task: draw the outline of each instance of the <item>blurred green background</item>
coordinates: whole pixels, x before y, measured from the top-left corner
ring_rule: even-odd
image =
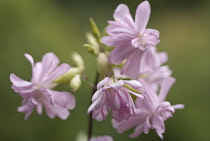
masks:
[[[17,108],[21,103],[21,98],[11,90],[11,83],[9,80],[9,74],[14,73],[23,79],[30,80],[31,74],[31,70],[30,65],[22,54],[27,53],[32,55],[36,61],[40,60],[43,54],[47,52],[53,52],[60,58],[61,62],[72,64],[70,55],[73,51],[77,51],[83,55],[86,62],[87,73],[93,81],[94,77],[95,67],[95,59],[81,46],[86,43],[85,32],[90,31],[89,22],[89,17],[93,17],[98,24],[101,30],[107,25],[107,20],[111,20],[113,12],[119,3],[124,3],[128,5],[133,15],[137,6],[142,0],[0,0],[0,81],[0,141],[75,141],[76,134],[82,130],[86,132],[88,116],[86,112],[89,105],[89,101],[91,90],[86,84],[82,84],[82,89],[75,93],[77,101],[76,109],[71,112],[71,115],[65,122],[57,118],[53,120],[47,117],[45,113],[40,117],[35,111],[28,120],[24,121],[24,114],[17,112]],[[187,107],[183,110],[177,111],[172,118],[166,121],[166,132],[164,135],[164,140],[169,141],[208,141],[210,138],[210,123],[209,119],[210,115],[210,83],[209,79],[210,67],[210,0],[149,0],[152,7],[152,13],[148,27],[158,29],[161,34],[160,38],[161,42],[158,46],[158,51],[167,51],[169,55],[169,61],[168,63],[173,71],[173,75],[177,80],[170,93],[167,99],[173,104],[183,103]],[[115,141],[131,141],[128,135],[132,130],[120,135],[112,128],[109,116],[108,120],[101,122],[94,122],[94,135],[112,135]],[[143,135],[132,141],[156,141],[160,140],[153,129],[149,135]],[[69,86],[63,86],[57,89],[69,91]]]

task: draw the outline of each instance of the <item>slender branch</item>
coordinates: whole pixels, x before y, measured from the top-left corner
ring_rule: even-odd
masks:
[[[93,125],[92,112],[89,114],[88,130],[88,141],[90,140],[92,135]],[[100,75],[99,74],[97,71],[95,78],[94,85],[94,87],[92,87],[92,91],[91,98],[91,100],[93,95],[97,90],[97,87],[96,86],[99,80]],[[90,101],[92,104],[92,100]]]

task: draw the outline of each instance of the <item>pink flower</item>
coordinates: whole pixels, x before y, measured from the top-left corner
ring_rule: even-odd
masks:
[[[155,47],[151,47],[151,52],[154,57],[154,61],[153,65],[155,66],[148,66],[147,64],[143,64],[141,65],[145,67],[142,67],[140,74],[140,76],[139,80],[142,81],[142,80],[147,82],[148,85],[156,92],[158,91],[159,87],[164,79],[170,77],[172,73],[172,72],[167,65],[161,66],[168,61],[168,57],[167,53],[163,52],[157,52]],[[143,60],[142,63],[144,62]]]
[[[153,55],[152,57],[150,46],[156,46],[159,42],[158,37],[159,39],[159,33],[157,30],[153,29],[146,29],[146,26],[148,22],[150,15],[150,5],[148,1],[143,1],[138,7],[136,11],[135,20],[135,22],[134,22],[127,6],[123,4],[120,4],[115,11],[113,16],[115,20],[116,21],[109,21],[110,26],[107,29],[107,33],[111,36],[106,36],[102,38],[102,42],[108,46],[111,46],[116,48],[111,52],[110,57],[110,62],[114,64],[120,64],[123,60],[127,59],[125,64],[123,68],[123,73],[127,74],[131,77],[133,78],[137,78],[140,71],[143,66],[141,66],[142,56],[145,56],[145,63],[149,65],[153,65],[154,59]]]
[[[15,75],[16,74],[11,74],[10,77],[11,82],[13,83],[12,88],[15,92],[19,93],[22,98],[23,98],[22,105],[18,109],[19,112],[26,112],[25,119],[29,117],[32,112],[35,107],[38,113],[38,114],[42,114],[42,108],[44,107],[48,116],[53,119],[56,115],[62,119],[66,119],[69,115],[70,114],[69,109],[73,109],[75,106],[75,100],[74,96],[67,92],[59,92],[51,89],[56,85],[52,83],[55,79],[63,74],[71,68],[68,64],[62,64],[58,67],[59,61],[59,59],[52,53],[48,53],[43,56],[42,61],[35,64],[33,58],[29,54],[25,54],[25,56],[31,64],[32,66],[32,78],[30,82],[23,80]]]
[[[170,88],[176,80],[173,78],[169,77],[162,82],[160,92],[158,96],[145,82],[142,82],[143,88],[142,92],[143,92],[144,99],[141,99],[137,98],[136,103],[135,102],[137,109],[137,114],[132,116],[127,120],[123,120],[120,122],[113,120],[113,124],[114,128],[116,128],[119,133],[121,133],[133,127],[136,127],[133,134],[130,135],[131,138],[134,138],[140,135],[144,132],[144,133],[148,135],[149,129],[155,129],[157,133],[160,138],[163,138],[162,134],[165,132],[165,126],[164,121],[171,117],[172,117],[172,113],[174,113],[176,108],[177,109],[183,109],[184,105],[180,104],[176,105],[171,105],[168,101],[164,101]]]
[[[112,112],[112,116],[115,120],[120,121],[123,119],[128,120],[131,115],[135,114],[136,111],[134,103],[132,98],[130,94],[132,94],[140,98],[144,98],[142,96],[132,91],[125,87],[125,83],[134,89],[137,89],[141,87],[141,83],[138,81],[134,80],[130,81],[120,80],[116,82],[114,82],[112,78],[107,77],[97,84],[97,89],[98,89],[95,93],[92,98],[92,103],[88,110],[89,114],[92,110],[93,112],[93,118],[94,118],[100,121],[101,120],[105,120],[107,115],[111,108]]]
[[[113,141],[112,137],[108,136],[100,136],[95,138],[94,138],[89,141]]]

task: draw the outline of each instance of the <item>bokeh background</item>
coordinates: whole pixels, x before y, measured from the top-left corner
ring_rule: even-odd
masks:
[[[77,100],[77,104],[76,109],[71,112],[71,116],[65,121],[60,120],[59,118],[53,119],[48,118],[45,113],[40,117],[35,111],[28,120],[24,121],[24,114],[17,112],[17,108],[21,103],[21,98],[11,90],[11,83],[9,80],[9,73],[15,73],[20,77],[30,81],[31,71],[30,65],[22,54],[27,53],[32,55],[36,61],[41,60],[42,55],[48,52],[53,52],[60,58],[61,62],[72,64],[70,55],[73,51],[77,51],[83,55],[86,62],[87,73],[93,81],[94,77],[95,69],[95,59],[87,53],[83,46],[86,42],[85,33],[90,30],[89,23],[89,18],[93,17],[102,31],[107,24],[107,20],[111,20],[114,9],[121,3],[127,4],[130,8],[132,14],[134,15],[136,7],[143,0],[0,0],[0,141],[75,141],[78,132],[82,131],[86,132],[88,117],[86,113],[88,107],[91,90],[86,84],[82,84],[82,89],[75,93]],[[164,135],[164,140],[169,141],[208,141],[210,137],[210,82],[209,78],[210,68],[210,0],[149,0],[152,7],[152,14],[148,26],[159,30],[161,34],[160,38],[161,42],[157,47],[159,51],[167,51],[169,55],[169,61],[168,63],[173,71],[173,75],[177,80],[170,93],[167,99],[173,104],[183,103],[187,107],[183,110],[180,110],[175,113],[173,118],[166,121],[166,132]],[[128,136],[132,130],[120,135],[112,128],[109,116],[108,120],[101,122],[94,122],[94,135],[112,135],[115,141],[132,141]],[[135,141],[156,141],[160,140],[153,129],[149,135],[144,135],[132,140]],[[64,86],[57,88],[64,90],[69,91],[69,86]]]

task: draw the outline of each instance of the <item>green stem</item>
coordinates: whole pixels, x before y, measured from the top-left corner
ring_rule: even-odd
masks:
[[[89,114],[88,130],[88,141],[90,140],[92,135],[93,125],[92,112]],[[100,75],[99,74],[97,71],[95,78],[94,85],[93,89],[92,87],[91,101],[90,101],[92,104],[92,98],[93,94],[97,91],[97,87],[96,87],[99,80]]]

